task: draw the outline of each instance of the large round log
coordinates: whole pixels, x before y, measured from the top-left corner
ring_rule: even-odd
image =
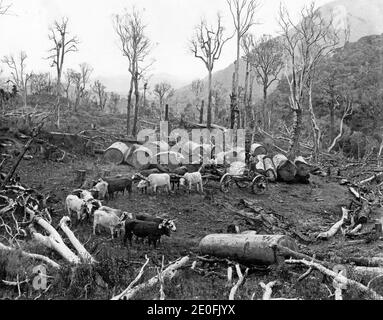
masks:
[[[253,143],[250,148],[250,155],[254,156],[255,157],[259,155],[266,155],[267,153],[267,152],[266,148],[262,145],[257,143]]]
[[[263,160],[265,172],[265,174],[269,181],[273,182],[276,181],[277,177],[277,172],[272,159],[270,157],[266,156]]]
[[[294,163],[297,169],[296,177],[298,181],[306,182],[309,180],[310,176],[310,172],[312,167],[305,161],[303,157],[300,156],[295,159]]]
[[[273,157],[273,162],[275,167],[277,171],[278,179],[279,179],[285,182],[291,182],[295,180],[296,172],[297,174],[297,169],[294,163],[287,159],[287,157],[281,154],[278,154]]]
[[[200,241],[199,248],[201,254],[210,255],[221,258],[228,258],[242,263],[268,265],[275,264],[279,262],[277,257],[272,247],[279,246],[286,247],[294,251],[297,251],[297,246],[293,239],[287,236],[281,235],[256,235],[249,233],[251,234],[212,234],[207,236]]]
[[[117,142],[113,144],[105,151],[104,156],[104,160],[115,164],[118,165],[122,164],[125,160],[125,158],[129,151],[129,147],[124,143],[120,142]]]

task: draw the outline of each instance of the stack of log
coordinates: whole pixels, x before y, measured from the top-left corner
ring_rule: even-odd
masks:
[[[265,175],[271,182],[277,181],[289,182],[308,183],[312,166],[306,162],[304,158],[300,156],[293,161],[289,160],[284,154],[277,154],[273,156],[267,155],[266,148],[259,144],[253,144],[251,147],[251,162],[255,164],[255,170],[260,173]]]

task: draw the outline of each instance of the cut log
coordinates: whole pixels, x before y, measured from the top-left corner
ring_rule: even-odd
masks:
[[[264,168],[266,177],[267,177],[268,181],[273,182],[275,182],[277,178],[277,172],[272,159],[269,157],[265,157],[263,160],[264,164]]]
[[[107,148],[104,154],[104,160],[107,162],[114,163],[112,164],[118,165],[122,164],[125,160],[126,157],[130,150],[128,146],[124,143],[120,142],[117,142],[113,144],[108,148]]]
[[[273,157],[273,162],[275,167],[277,171],[278,179],[285,182],[291,182],[295,180],[296,172],[297,174],[297,169],[294,163],[287,159],[287,157],[281,154],[278,154]]]
[[[227,258],[244,263],[253,264],[269,265],[281,262],[278,258],[273,247],[278,246],[286,247],[294,251],[297,251],[297,246],[293,239],[287,236],[279,235],[265,235],[243,234],[211,234],[202,239],[199,245],[200,252],[205,255],[209,255],[221,258]]]
[[[310,172],[312,168],[312,166],[307,163],[304,159],[304,158],[300,156],[295,159],[294,163],[297,169],[296,177],[298,181],[301,181],[306,182],[309,180],[310,176]]]
[[[251,146],[250,151],[250,155],[255,157],[259,155],[266,155],[267,153],[267,152],[266,148],[262,145],[257,143],[253,143]]]
[[[358,213],[356,217],[355,222],[358,224],[366,224],[371,213],[371,209],[370,205],[366,202],[364,201],[361,209]]]

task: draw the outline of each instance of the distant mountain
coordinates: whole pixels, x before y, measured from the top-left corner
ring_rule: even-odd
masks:
[[[323,16],[328,18],[333,17],[335,24],[340,28],[344,27],[348,23],[350,27],[350,42],[354,42],[365,36],[379,34],[383,33],[383,0],[336,0],[325,5],[320,8]],[[216,71],[213,75],[213,82],[217,81],[221,83],[225,91],[231,92],[232,82],[232,78],[234,70],[234,63],[222,70]],[[193,98],[191,91],[191,84],[190,84],[176,91],[175,97],[180,107],[185,107],[186,103],[190,102]],[[245,71],[245,63],[240,60],[240,85],[244,85]],[[256,99],[261,97],[261,89],[256,83],[253,94]],[[207,77],[204,80],[207,86]]]

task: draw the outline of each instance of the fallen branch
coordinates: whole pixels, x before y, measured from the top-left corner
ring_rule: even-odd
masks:
[[[134,287],[131,285],[139,280],[139,277],[136,278],[137,281],[133,281],[133,283],[125,290],[121,294],[114,297],[110,300],[129,300],[133,298],[137,293],[145,289],[151,288],[159,282],[159,277],[157,275],[146,282]],[[175,276],[177,270],[181,268],[189,262],[189,258],[190,257],[186,256],[172,264],[165,269],[161,274],[161,276],[164,280],[171,279]],[[143,273],[143,268],[141,270]]]
[[[277,281],[273,281],[266,284],[263,282],[261,282],[259,283],[263,290],[264,290],[264,294],[263,295],[262,300],[270,300],[271,298],[272,292],[272,288],[279,282]]]
[[[287,264],[302,264],[306,266],[315,268],[316,269],[324,274],[333,278],[341,285],[343,286],[347,286],[352,285],[356,287],[361,291],[372,295],[373,298],[377,300],[383,300],[383,296],[379,295],[379,294],[360,283],[356,281],[347,278],[343,275],[341,273],[339,274],[323,266],[318,263],[304,260],[305,259],[299,260],[295,260],[291,259],[286,261]]]
[[[239,278],[237,282],[233,287],[230,292],[229,296],[229,300],[234,300],[235,295],[238,289],[242,284],[248,273],[249,269],[249,268],[246,269],[244,274],[242,274],[239,264],[236,264],[236,269],[238,277]]]
[[[39,233],[31,227],[31,232],[34,239],[38,242],[56,251],[66,260],[70,263],[77,264],[81,263],[80,258],[75,254],[66,246],[61,237],[58,233],[48,222],[43,219],[39,217],[34,217],[34,221],[42,227],[43,229],[49,233],[49,236],[45,236]]]
[[[332,226],[329,230],[325,232],[320,232],[322,233],[318,234],[317,239],[324,239],[326,240],[336,235],[336,234],[340,229],[341,227],[348,218],[348,214],[349,212],[347,209],[343,208],[342,209],[342,216],[341,220],[340,220]]]
[[[60,220],[59,227],[60,225],[60,227],[66,235],[78,253],[79,255],[83,260],[83,262],[92,264],[96,262],[96,261],[92,256],[85,248],[76,237],[72,231],[68,227],[67,223],[70,222],[70,218],[66,216]]]

